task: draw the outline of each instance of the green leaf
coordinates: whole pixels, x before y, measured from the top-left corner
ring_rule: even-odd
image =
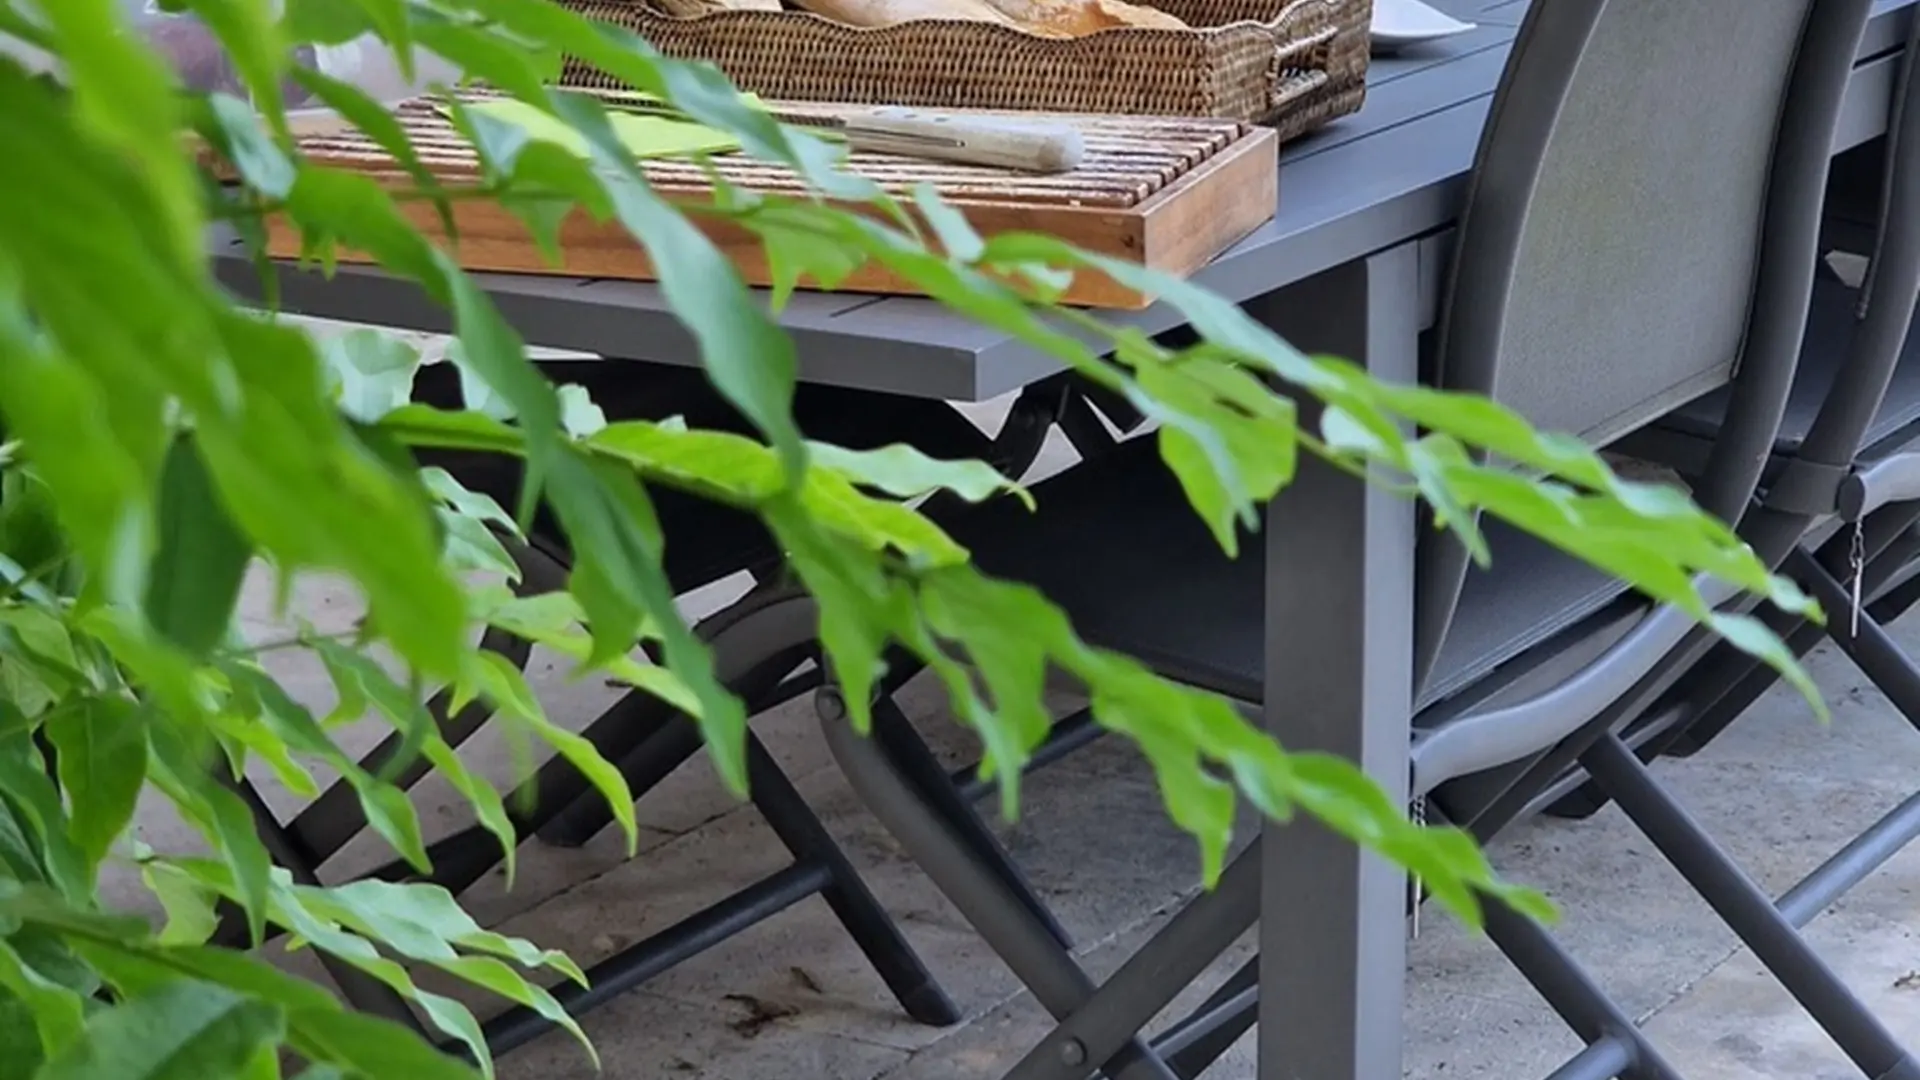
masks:
[[[93,966],[102,971],[112,985],[129,994],[142,994],[184,978],[231,988],[243,996],[286,1008],[297,1029],[300,1017],[317,1012],[338,1011],[342,1006],[336,998],[313,982],[282,972],[255,956],[228,948],[205,946],[167,946],[154,944],[143,937],[125,940],[87,928],[69,927],[67,932],[80,935],[74,947]],[[173,870],[185,879],[200,880],[177,865]]]
[[[339,386],[341,411],[356,421],[372,424],[411,399],[416,372],[421,362],[418,352],[395,334],[367,328],[357,328],[326,338],[321,352]]]
[[[946,255],[960,262],[970,263],[980,258],[985,249],[984,242],[963,215],[949,203],[945,202],[931,185],[922,183],[915,186],[912,194],[915,205],[933,231]]]
[[[494,526],[517,537],[518,531],[513,520],[497,502],[487,494],[471,491],[445,470],[437,467],[420,469],[421,480],[430,492],[450,509],[461,515]]]
[[[352,1012],[315,1010],[292,1014],[289,1026],[292,1046],[304,1055],[339,1066],[368,1077],[405,1077],[409,1080],[474,1080],[480,1073],[420,1039],[414,1032],[388,1021]]]
[[[132,819],[146,775],[147,743],[144,713],[130,700],[117,697],[91,697],[74,701],[49,715],[46,730],[56,750],[57,772],[70,808],[70,836],[92,865],[97,866]]]
[[[214,839],[238,886],[238,898],[246,913],[253,942],[261,941],[272,862],[261,841],[251,812],[240,796],[225,787],[210,783],[203,792]]]
[[[450,894],[435,887],[364,881],[333,889],[297,888],[300,903],[314,915],[330,919],[364,937],[381,941],[400,955],[428,963],[468,982],[530,1007],[571,1032],[586,1046],[586,1038],[552,996],[494,957],[462,956],[453,946],[500,943],[510,955],[529,956],[585,982],[577,967],[555,954],[540,954],[529,943],[486,933],[456,907]]]
[[[17,953],[7,941],[0,939],[0,997],[10,996],[25,1004],[39,1038],[38,1052],[42,1060],[59,1056],[81,1035],[85,1024],[85,1000],[82,995],[44,976]],[[12,1022],[11,1018],[0,1017],[0,1026]]]
[[[600,1059],[591,1042],[576,1022],[547,990],[532,983],[501,961],[488,957],[467,956],[435,961],[434,965],[447,973],[516,1003],[530,1008],[547,1020],[571,1034],[587,1052],[595,1068],[600,1068]]]
[[[347,120],[401,164],[420,191],[434,195],[443,230],[450,236],[456,233],[449,203],[442,195],[438,178],[422,161],[391,108],[350,83],[335,79],[310,67],[298,66],[292,73],[294,79],[318,100]],[[357,15],[350,0],[330,0],[332,6],[346,9],[349,22]],[[289,9],[289,18],[293,18],[300,8]],[[305,5],[310,11],[317,5],[312,0]]]
[[[446,535],[443,556],[450,568],[463,573],[474,571],[497,573],[511,580],[517,580],[520,572],[518,565],[495,532],[474,518],[443,510],[440,516]]]
[[[229,990],[209,984],[182,981],[166,985],[96,1014],[87,1024],[86,1037],[46,1063],[36,1080],[202,1080],[238,1074],[261,1047],[270,1045],[284,1032],[284,1015],[278,1007],[245,998]]]
[[[575,384],[567,384],[559,387],[558,392],[561,404],[563,425],[567,433],[575,438],[588,438],[606,427],[608,420],[603,411],[592,400],[586,388]]]
[[[374,27],[365,10],[358,0],[286,0],[281,24],[285,33],[292,41],[332,45],[345,44],[373,31]]]
[[[254,0],[182,0],[183,5],[218,35],[221,47],[246,86],[254,108],[285,135],[283,80],[291,44],[284,39],[269,7]]]
[[[915,499],[945,489],[970,502],[981,502],[1000,493],[1012,493],[1031,508],[1033,499],[1026,489],[981,461],[947,461],[931,458],[913,446],[898,443],[872,450],[852,450],[828,444],[809,443],[814,462],[860,483],[902,498]]]
[[[93,878],[89,861],[73,840],[71,827],[43,757],[27,734],[18,732],[0,738],[0,799],[10,806],[13,816],[38,854],[47,878],[72,902],[83,903],[92,895]]]
[[[429,50],[457,64],[467,74],[524,100],[537,102],[542,97],[554,65],[537,50],[527,48],[487,28],[456,23],[444,17],[423,17],[417,27],[418,40]]]
[[[456,569],[496,572],[511,581],[518,581],[522,575],[519,566],[501,542],[500,533],[518,539],[520,532],[515,522],[490,496],[468,490],[443,469],[427,467],[420,475],[428,490],[442,503],[440,518],[446,533],[445,557]]]
[[[19,817],[4,798],[0,798],[0,880],[9,880],[37,884],[47,884],[46,871]]]
[[[507,812],[501,794],[485,777],[473,774],[445,740],[437,737],[428,740],[423,749],[424,754],[435,769],[474,808],[478,822],[500,842],[504,862],[503,869],[506,887],[511,888],[515,880],[517,853],[520,837]]]
[[[277,682],[255,667],[231,663],[222,669],[234,686],[237,698],[293,750],[320,758],[353,786],[370,827],[398,851],[415,853],[425,859],[423,834],[416,809],[403,790],[375,778],[330,738],[308,710],[292,698]],[[357,672],[344,672],[335,676],[337,686],[343,677],[356,699],[365,697]]]
[[[172,717],[160,717],[149,728],[153,775],[186,818],[208,838],[230,875],[232,892],[247,917],[252,942],[263,940],[273,863],[259,836],[251,807],[229,786],[230,780],[216,775],[205,757],[176,726]]]
[[[314,638],[311,643],[345,698],[370,701],[381,715],[390,721],[403,740],[382,768],[383,774],[359,785],[363,804],[369,808],[369,821],[408,863],[425,874],[431,870],[418,820],[405,793],[387,782],[418,755],[428,741],[439,737],[433,717],[413,692],[399,684],[368,657],[327,638]]]
[[[525,450],[524,438],[520,432],[504,423],[480,413],[468,411],[446,411],[416,404],[402,407],[384,416],[377,426],[412,446],[422,448],[482,450],[506,454],[522,454]]]
[[[1818,718],[1824,723],[1830,719],[1830,711],[1819,688],[1805,668],[1801,666],[1789,647],[1760,620],[1750,615],[1730,614],[1716,611],[1707,624],[1717,633],[1740,650],[1762,660],[1779,673],[1814,706]]]
[[[249,540],[232,521],[193,441],[184,438],[176,441],[166,457],[158,502],[160,543],[150,575],[144,611],[157,631],[192,656],[205,657],[229,632],[252,550]]]
[[[634,163],[628,159],[598,103],[579,95],[551,94],[554,110],[592,143],[596,165],[620,221],[645,247],[660,272],[660,290],[697,342],[704,366],[716,389],[760,430],[779,454],[789,476],[798,477],[805,465],[805,449],[791,414],[798,361],[791,340],[756,303],[733,266],[708,237],[652,190]]]
[[[523,723],[529,732],[552,747],[602,794],[626,836],[630,855],[636,848],[638,836],[634,807],[635,798],[618,768],[604,758],[594,746],[583,737],[552,724],[519,669],[501,655],[483,649],[474,656],[466,679],[506,717]]]
[[[170,256],[178,269],[185,271],[199,259],[201,238],[196,215],[197,191],[193,173],[178,144],[178,103],[167,71],[137,37],[122,32],[122,18],[111,0],[68,0],[38,7],[59,44],[65,83],[71,88],[77,113],[103,144],[113,146],[139,165],[156,208],[163,214],[161,225],[170,236]],[[4,145],[24,145],[9,138],[0,140]],[[12,105],[0,105],[0,113],[12,112]]]
[[[0,1062],[5,1062],[5,1071],[0,1073],[7,1080],[34,1076],[45,1057],[41,1034],[36,1025],[36,1015],[29,1004],[4,987],[0,987]]]
[[[356,0],[377,28],[381,38],[392,48],[403,75],[412,78],[412,23],[407,0]]]
[[[157,860],[149,860],[141,865],[142,880],[161,903],[166,915],[166,923],[156,940],[162,945],[202,945],[210,939],[218,927],[219,921],[211,892],[173,865]]]
[[[525,485],[515,517],[526,522],[545,475],[551,445],[562,433],[561,411],[557,392],[526,355],[524,342],[481,291],[444,253],[438,257],[451,294],[460,348],[458,353],[449,352],[464,372],[471,372],[510,405],[523,430],[529,458]]]
[[[293,162],[262,126],[253,105],[223,93],[213,93],[207,98],[213,121],[217,123],[221,149],[250,187],[271,198],[284,199],[291,190],[296,178],[296,168]]]

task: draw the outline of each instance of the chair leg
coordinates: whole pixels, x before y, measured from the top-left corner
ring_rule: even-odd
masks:
[[[1063,1020],[1075,1018],[1095,997],[1099,989],[998,874],[980,863],[972,849],[954,834],[945,819],[927,806],[880,747],[856,734],[828,708],[823,709],[822,728],[835,759],[863,802],[1050,1013]],[[1056,1029],[1060,1042],[1049,1055],[1024,1061],[1013,1075],[1025,1080],[1083,1080],[1098,1069],[1114,1080],[1179,1080],[1137,1033],[1123,1039],[1110,1054]],[[1168,959],[1176,967],[1159,973],[1147,1019],[1189,980],[1176,977],[1179,964],[1211,962],[1218,950],[1204,956],[1191,947]],[[1187,920],[1198,931],[1219,932],[1227,919]],[[1123,1003],[1141,1008],[1139,1000]]]
[[[831,882],[822,891],[822,897],[911,1018],[932,1026],[947,1027],[960,1021],[962,1013],[931,974],[867,886],[841,848],[756,735],[749,733],[747,749],[751,798],[770,827],[798,863],[824,865]]]
[[[872,736],[929,808],[936,812],[981,865],[989,868],[1038,920],[1042,921],[1055,941],[1071,950],[1073,941],[1050,909],[1038,898],[1026,876],[971,805],[889,695],[883,695],[874,703]],[[819,703],[831,709],[838,693],[823,688]]]
[[[1553,1077],[1620,1075],[1628,1080],[1680,1080],[1679,1075],[1638,1028],[1546,931],[1531,920],[1494,899],[1483,897],[1484,928],[1489,938],[1565,1022],[1590,1048],[1556,1072]],[[1583,1059],[1607,1055],[1609,1045],[1625,1050],[1626,1067],[1615,1072],[1584,1073]],[[1608,1065],[1623,1064],[1609,1060]]]
[[[1867,1077],[1877,1080],[1920,1080],[1920,1058],[1915,1058],[1825,965],[1776,906],[1656,782],[1647,768],[1616,736],[1606,735],[1583,754],[1582,762],[1641,830]]]

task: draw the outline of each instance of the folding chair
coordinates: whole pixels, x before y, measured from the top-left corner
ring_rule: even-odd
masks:
[[[938,1027],[957,1022],[959,1013],[871,894],[846,857],[756,735],[748,733],[750,799],[793,858],[793,863],[603,961],[589,971],[590,989],[564,984],[553,995],[572,1013],[599,1005],[811,895],[821,895],[912,1018]],[[655,503],[669,540],[666,570],[678,593],[746,570],[759,582],[745,597],[695,628],[711,649],[720,678],[756,716],[818,685],[817,622],[812,604],[778,582],[779,554],[755,518],[673,491],[654,491]],[[1021,397],[996,439],[989,439],[945,403],[899,401],[827,388],[803,387],[795,403],[796,416],[808,435],[856,448],[906,440],[945,457],[984,457],[1017,472],[1032,461],[1048,428],[1075,399],[1057,379]],[[616,419],[682,416],[698,426],[743,431],[746,423],[715,397],[701,374],[604,360],[549,364],[555,381],[583,383],[603,410]],[[620,768],[635,796],[640,798],[702,748],[693,721],[650,695],[634,691],[587,725],[582,735]],[[367,824],[353,790],[338,783],[288,822],[280,822],[249,787],[258,825],[275,859],[302,881],[316,881],[319,868]],[[576,846],[611,822],[611,811],[576,770],[558,757],[544,764],[506,804],[517,833]],[[428,845],[434,872],[422,879],[401,859],[376,868],[369,876],[389,880],[426,880],[459,893],[500,862],[497,839],[476,824]],[[557,523],[542,507],[526,545],[515,549],[528,588],[543,592],[564,586],[568,549]],[[519,485],[519,464],[487,454],[443,454],[429,458],[473,489],[510,502]],[[390,989],[337,962],[328,969],[355,1006],[411,1023],[411,1012]],[[491,1049],[503,1052],[543,1032],[550,1025],[533,1010],[516,1006],[482,1025]],[[488,721],[491,711],[478,703],[449,718],[443,694],[428,705],[445,739],[456,747]],[[445,406],[460,400],[454,371],[443,367],[423,370],[415,397]],[[482,644],[523,667],[531,649],[510,636],[493,631]],[[397,735],[386,740],[365,759],[369,769],[389,762],[401,743]],[[398,771],[395,782],[409,788],[430,770],[417,760]]]
[[[1459,234],[1433,382],[1494,395],[1538,423],[1604,444],[1716,386],[1731,383],[1743,419],[1722,438],[1700,488],[1707,508],[1733,520],[1749,505],[1787,397],[1806,314],[1827,151],[1868,5],[1858,0],[1810,0],[1757,7],[1734,0],[1671,5],[1648,0],[1557,0],[1529,8],[1488,122]],[[1492,525],[1492,567],[1476,572],[1454,540],[1423,537],[1418,557],[1416,659],[1420,672],[1412,789],[1416,800],[1510,764],[1529,763],[1590,725],[1623,722],[1622,706],[1691,638],[1688,617],[1625,595],[1621,585],[1511,530]],[[1257,983],[1250,963],[1198,1010],[1150,1043],[1142,1027],[1257,918],[1257,846],[1233,861],[1219,889],[1196,899],[1109,981],[1097,986],[1073,961],[1030,895],[974,845],[948,799],[886,743],[852,738],[830,685],[817,695],[831,749],[871,809],[1060,1023],[1008,1076],[1016,1078],[1194,1077],[1252,1023]],[[1033,583],[1065,607],[1087,640],[1133,654],[1168,675],[1256,706],[1263,696],[1264,566],[1225,560],[1148,444],[1134,443],[1038,489],[1038,515],[992,505],[950,525],[986,570]],[[1589,1046],[1555,1077],[1675,1076],[1635,1026],[1540,927],[1494,906],[1487,927],[1495,943]],[[1313,281],[1260,301],[1275,327],[1310,318],[1323,299]],[[1912,1060],[1872,1023],[1851,1048],[1883,1074]],[[1807,1000],[1832,989],[1794,977],[1789,986]],[[1795,960],[1812,959],[1798,939],[1785,947]],[[1438,813],[1461,819],[1452,801],[1436,798]]]
[[[1920,82],[1912,74],[1920,49],[1920,20],[1909,37],[1889,124],[1876,161],[1852,152],[1848,183],[1829,188],[1830,242],[1872,254],[1866,279],[1853,289],[1830,277],[1818,283],[1802,363],[1769,469],[1762,507],[1812,524],[1783,569],[1822,601],[1831,621],[1822,626],[1776,611],[1766,621],[1800,657],[1829,635],[1907,715],[1920,715],[1912,666],[1888,643],[1883,627],[1920,597],[1913,572],[1920,554],[1920,505],[1909,448],[1920,438],[1920,342],[1910,332],[1920,294],[1920,125]],[[1702,665],[1701,671],[1623,734],[1642,760],[1697,753],[1778,680],[1772,669],[1723,646]],[[1636,452],[1686,468],[1696,465],[1719,429],[1727,402],[1717,394],[1690,405],[1644,440]],[[1605,803],[1591,785],[1567,792],[1577,777],[1570,776],[1541,796],[1548,812],[1565,817],[1587,817]],[[1869,165],[1881,175],[1877,194],[1862,179]],[[1867,203],[1875,203],[1872,221],[1863,221]]]

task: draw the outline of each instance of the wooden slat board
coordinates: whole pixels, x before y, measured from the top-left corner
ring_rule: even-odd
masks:
[[[1018,230],[1054,234],[1085,249],[1180,275],[1191,273],[1272,216],[1276,202],[1277,158],[1272,132],[1228,120],[1074,116],[1049,118],[1079,127],[1087,148],[1083,163],[1072,173],[1049,176],[875,154],[853,154],[847,166],[893,194],[906,195],[919,185],[930,185],[963,213],[981,235]],[[562,260],[556,266],[540,254],[519,220],[489,201],[454,200],[458,259],[467,269],[644,280],[657,276],[645,252],[620,226],[575,214],[561,229]],[[481,165],[473,149],[432,100],[415,99],[395,108],[424,164],[450,188],[479,182]],[[352,169],[403,185],[409,180],[390,156],[355,130],[329,132],[319,126],[298,138],[301,151],[317,164]],[[713,157],[710,168],[732,185],[759,192],[800,195],[804,185],[790,170],[739,154]],[[700,224],[754,285],[772,282],[758,239],[738,226],[703,219]],[[648,180],[666,196],[700,201],[713,191],[705,167],[690,162],[646,161]],[[1091,307],[1140,308],[1151,301],[1100,273],[1080,273],[1064,298],[1070,303]],[[875,267],[862,268],[839,287],[850,291],[912,294],[912,286]],[[816,103],[772,103],[780,114],[828,117],[860,108]],[[432,205],[409,201],[402,207],[424,232],[444,235]],[[296,257],[301,243],[291,228],[277,224],[269,231],[274,255]]]

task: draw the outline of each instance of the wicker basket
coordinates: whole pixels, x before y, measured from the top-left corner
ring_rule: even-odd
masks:
[[[1115,29],[1073,39],[1044,39],[1009,27],[954,20],[911,22],[878,29],[855,28],[802,12],[726,11],[687,19],[665,15],[640,0],[566,0],[576,12],[631,29],[668,56],[713,61],[744,89],[770,98],[914,106],[1225,118],[1269,124],[1289,139],[1359,108],[1364,97],[1372,0],[1151,0],[1153,5],[1186,21],[1193,30]],[[611,78],[587,64],[569,60],[564,81],[572,85],[611,86]]]

